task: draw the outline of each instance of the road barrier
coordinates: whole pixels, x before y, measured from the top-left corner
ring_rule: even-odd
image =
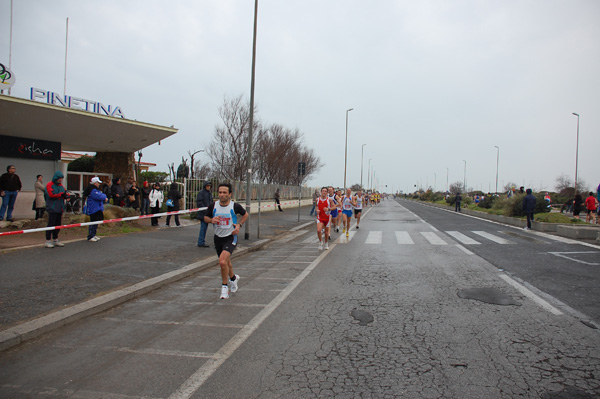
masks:
[[[195,212],[208,209],[204,207],[202,208],[196,208],[185,210],[166,212],[146,215],[142,215],[127,217],[103,220],[102,221],[86,222],[40,228],[4,232],[0,232],[0,237],[5,236],[23,234],[46,231],[63,229],[76,227],[80,227],[126,221],[130,221],[155,217],[159,217],[169,215],[177,215]],[[259,207],[262,209],[278,206],[274,204],[270,205],[263,205]],[[287,202],[282,202],[281,205],[295,204],[295,201],[289,201]],[[245,205],[240,203],[241,205]]]

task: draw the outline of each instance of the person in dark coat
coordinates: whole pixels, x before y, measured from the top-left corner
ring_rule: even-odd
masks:
[[[136,181],[132,181],[131,186],[128,190],[127,192],[128,196],[128,206],[136,210],[140,207],[140,202],[139,198],[140,196],[140,192]]]
[[[522,209],[525,213],[527,218],[527,226],[523,229],[527,230],[531,230],[531,223],[534,219],[534,213],[536,205],[536,198],[532,195],[532,190],[528,188],[526,191],[526,195],[523,200],[522,205]]]
[[[2,204],[0,207],[0,221],[3,220],[5,212],[7,221],[13,221],[12,214],[18,193],[22,189],[22,184],[19,177],[15,172],[17,168],[13,165],[9,165],[7,168],[7,173],[2,174],[0,177],[0,197],[2,197]]]
[[[455,212],[461,212],[461,204],[462,198],[459,191],[456,195],[455,198]]]
[[[213,198],[211,192],[212,185],[210,181],[206,181],[203,186],[203,190],[198,193],[196,200],[196,204],[197,208],[202,208],[207,207],[213,202]],[[206,215],[206,210],[202,210],[197,212],[197,219],[200,219],[201,225],[197,243],[198,247],[209,247],[209,245],[205,243],[205,238],[208,226],[208,224],[203,220]]]
[[[121,179],[119,178],[114,178],[113,183],[111,188],[111,192],[113,200],[113,204],[116,206],[120,206],[121,207],[125,205],[123,188],[121,185]]]
[[[167,206],[167,212],[180,211],[179,201],[182,197],[178,190],[178,186],[176,182],[170,184],[170,189],[166,198],[172,200],[173,206],[171,207]],[[179,214],[174,215],[176,226],[180,227]],[[167,215],[166,226],[169,227],[170,223],[171,215]]]
[[[581,205],[582,207],[583,201],[582,197],[580,194],[576,194],[574,199],[573,202],[573,216],[576,220],[580,218]]]

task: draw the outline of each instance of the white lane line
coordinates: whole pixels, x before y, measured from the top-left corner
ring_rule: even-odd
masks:
[[[505,239],[486,232],[484,231],[473,231],[473,233],[499,244],[514,244],[513,242]]]
[[[562,315],[563,313],[559,310],[537,295],[535,294],[524,286],[520,284],[507,275],[503,274],[500,274],[500,278],[501,278],[509,284],[515,288],[524,295],[533,301],[545,310],[555,315]]]
[[[90,348],[98,350],[119,352],[141,354],[169,356],[181,357],[202,358],[212,358],[215,354],[204,352],[194,352],[171,350],[144,348],[138,348],[136,349],[127,347],[107,346],[82,345],[55,344],[51,347],[63,349],[69,349]]]
[[[579,252],[549,252],[550,254],[570,260],[576,262],[589,265],[598,265],[598,263],[592,263],[584,261],[571,257],[570,257],[566,255],[577,254],[596,254],[599,252],[593,251],[581,251]]]
[[[460,244],[456,244],[456,246],[468,255],[474,255],[474,253],[470,251],[461,245]]]
[[[264,321],[297,287],[320,263],[332,250],[325,251],[310,265],[303,271],[294,280],[245,326],[222,347],[213,357],[209,359],[180,386],[168,399],[177,399],[190,398],[219,367],[237,350]],[[330,249],[334,249],[336,244],[331,245]]]
[[[347,238],[344,232],[335,240],[336,243],[345,244],[350,242],[356,233],[356,231],[349,231],[349,235]]]
[[[170,325],[197,326],[204,327],[227,328],[240,329],[245,326],[242,324],[231,324],[217,323],[195,322],[184,322],[168,321],[146,320],[133,319],[127,318],[128,319],[106,317],[105,316],[104,320],[117,322],[120,323],[133,323],[147,325]],[[261,305],[262,308],[266,305]]]
[[[420,233],[430,244],[435,245],[447,245],[447,243],[433,232],[422,232]]]
[[[398,244],[403,245],[409,245],[414,244],[414,242],[407,231],[396,231],[395,233],[396,239]]]
[[[370,231],[365,242],[365,244],[381,244],[382,242],[382,231]]]
[[[454,238],[463,244],[468,245],[473,245],[480,244],[479,242],[474,240],[460,232],[456,231],[446,231],[446,233]]]

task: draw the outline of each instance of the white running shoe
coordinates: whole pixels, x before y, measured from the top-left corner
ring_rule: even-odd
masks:
[[[225,285],[222,285],[221,294],[220,299],[228,299],[229,297],[229,287]]]
[[[238,290],[238,284],[240,277],[239,275],[235,275],[236,278],[233,282],[230,278],[229,282],[230,286],[230,290],[233,294],[234,293]]]
[[[46,241],[45,243],[45,247],[48,248],[54,248],[55,245],[54,245],[52,241]]]
[[[100,238],[96,236],[95,236],[90,239],[88,240],[91,242],[96,242],[100,240]]]
[[[64,247],[64,244],[57,239],[53,241],[53,245],[56,247]]]
[[[322,250],[323,249],[323,245],[322,242],[320,242],[318,248],[318,250]]]
[[[325,243],[324,249],[327,250],[329,249],[329,247],[328,243]]]

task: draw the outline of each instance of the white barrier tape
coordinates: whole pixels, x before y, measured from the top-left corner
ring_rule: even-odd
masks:
[[[99,221],[78,223],[72,224],[32,229],[14,231],[4,232],[0,232],[0,237],[3,236],[23,234],[38,232],[61,229],[94,225],[117,222],[151,218],[154,217],[158,217],[168,215],[176,215],[194,212],[207,209],[207,206],[202,208],[196,208],[185,210],[166,212],[154,214],[111,219]],[[264,205],[259,208],[275,207],[277,205]],[[283,205],[293,204],[296,202],[292,201],[290,202],[280,203]]]

